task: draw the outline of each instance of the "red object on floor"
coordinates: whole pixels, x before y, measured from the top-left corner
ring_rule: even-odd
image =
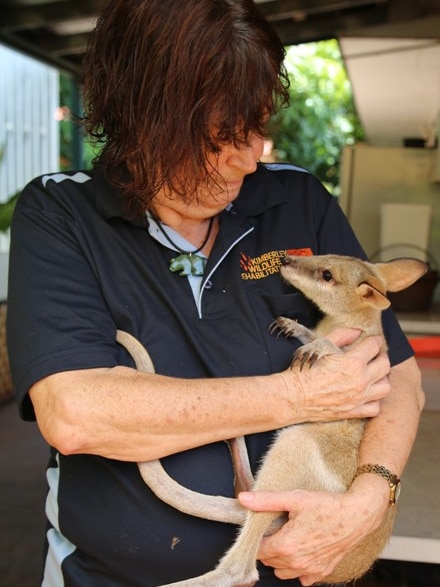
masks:
[[[417,357],[440,358],[440,336],[432,336],[430,337],[422,337],[410,338],[409,341]]]

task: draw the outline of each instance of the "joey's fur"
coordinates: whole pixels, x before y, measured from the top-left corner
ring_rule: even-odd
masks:
[[[281,268],[283,278],[300,290],[319,307],[324,316],[313,332],[291,319],[280,317],[273,323],[272,328],[286,335],[299,338],[304,345],[294,355],[293,364],[311,367],[315,361],[328,354],[343,352],[322,337],[338,326],[359,328],[362,332],[356,344],[366,336],[382,334],[381,312],[391,304],[386,297],[386,291],[399,291],[412,284],[426,272],[427,265],[414,259],[400,259],[384,263],[371,264],[352,257],[325,255],[310,257],[286,257]],[[264,459],[253,486],[255,490],[287,491],[299,488],[316,491],[345,492],[352,482],[358,462],[358,451],[364,429],[364,422],[360,418],[326,423],[310,423],[291,426],[280,431]],[[185,508],[180,507],[179,498],[173,498],[172,484],[180,487],[165,474],[158,461],[153,461],[152,469],[158,469],[152,474],[148,469],[152,463],[142,463],[139,468],[144,479],[150,486],[151,477],[157,477],[153,491],[166,502],[189,514],[235,523],[244,515],[245,519],[235,542],[214,570],[204,575],[170,584],[162,587],[252,587],[258,579],[256,559],[261,538],[277,529],[284,521],[283,512],[245,512],[231,499],[193,494],[184,488],[178,489],[184,496]],[[390,506],[380,527],[349,552],[325,580],[325,584],[344,583],[363,575],[379,555],[391,535],[396,509]],[[248,466],[243,439],[237,439],[239,456],[246,460],[245,470]],[[214,510],[213,502],[218,504],[214,515],[205,515]],[[200,499],[204,505],[204,514],[199,511]]]

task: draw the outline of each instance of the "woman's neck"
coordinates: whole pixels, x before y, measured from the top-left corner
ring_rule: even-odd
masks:
[[[204,254],[209,255],[218,232],[218,216],[207,217],[200,214],[201,210],[193,211],[191,206],[181,205],[178,207],[171,205],[164,205],[155,202],[152,207],[151,212],[156,220],[176,231],[196,248],[205,243],[201,250]]]

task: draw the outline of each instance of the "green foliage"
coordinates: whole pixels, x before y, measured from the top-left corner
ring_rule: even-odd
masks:
[[[11,223],[12,217],[17,199],[18,199],[19,193],[11,195],[5,202],[0,202],[0,232],[6,232],[9,228]],[[2,163],[5,151],[5,147],[3,145],[0,149],[0,165]]]
[[[12,217],[17,199],[18,199],[19,193],[12,195],[6,202],[0,202],[0,232],[6,232],[11,224]]]
[[[336,40],[331,40],[288,47],[285,65],[290,77],[290,106],[281,111],[273,122],[274,128],[272,137],[277,158],[283,161],[289,161],[306,168],[318,177],[334,195],[338,195],[342,147],[364,139],[364,133],[356,113],[350,85]]]
[[[66,170],[70,168],[72,144],[72,125],[70,119],[70,115],[72,103],[71,95],[72,91],[72,81],[70,76],[60,73],[59,79],[60,109],[59,123],[60,143],[60,170]]]
[[[78,165],[83,169],[91,169],[93,165],[93,160],[99,151],[83,133],[81,129],[76,124],[75,117],[80,116],[80,112],[75,112],[75,106],[74,95],[77,90],[76,84],[73,78],[69,74],[60,73],[60,100],[59,117],[60,139],[60,170],[70,170]],[[74,161],[74,142],[78,137],[78,132],[81,144],[80,153],[80,161]]]

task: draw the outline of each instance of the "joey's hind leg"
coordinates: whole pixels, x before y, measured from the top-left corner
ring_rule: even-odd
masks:
[[[283,525],[285,519],[283,514],[276,512],[249,512],[246,520],[234,544],[221,560],[214,572],[215,577],[221,576],[225,582],[222,585],[233,587],[252,587],[258,581],[257,558],[261,541],[264,536],[272,533],[277,529]],[[280,523],[276,521],[281,518]]]
[[[343,491],[345,486],[337,473],[327,466],[320,441],[316,440],[311,424],[288,427],[280,431],[264,459],[256,478],[254,489],[269,491],[287,491],[300,488],[310,490]],[[215,572],[232,579],[231,586],[247,587],[253,585],[258,576],[256,565],[256,559],[262,538],[274,532],[287,521],[286,512],[255,512],[249,511],[244,524],[234,545],[221,561]]]

